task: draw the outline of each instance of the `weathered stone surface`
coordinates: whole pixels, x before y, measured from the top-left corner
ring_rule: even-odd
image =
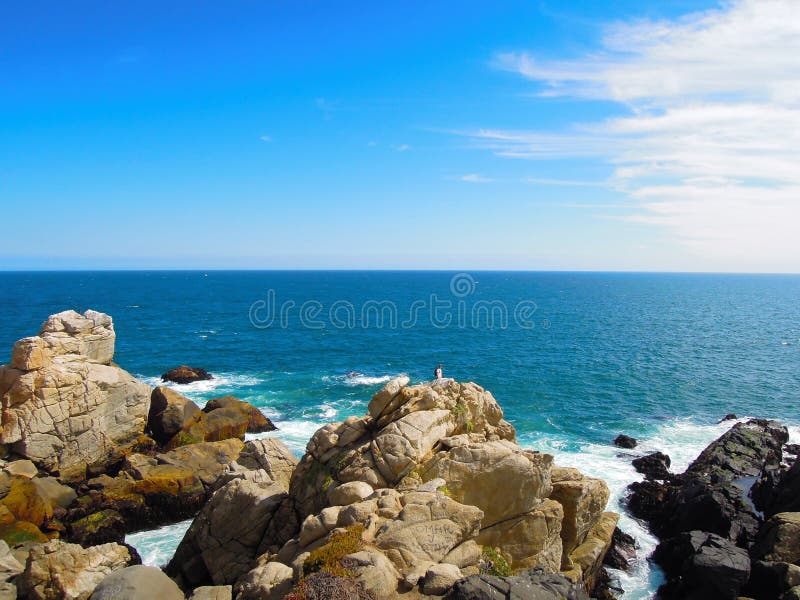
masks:
[[[51,356],[46,343],[41,337],[33,336],[18,340],[13,346],[10,367],[23,371],[29,371],[36,370],[49,365],[51,361]]]
[[[58,476],[63,481],[84,479],[87,469],[102,470],[119,460],[123,454],[138,443],[144,432],[149,406],[150,388],[113,364],[114,332],[110,317],[88,310],[83,316],[70,310],[50,317],[43,326],[40,335],[41,342],[25,341],[17,352],[16,362],[0,368],[0,396],[3,417],[0,432],[0,444],[10,444],[15,453],[30,459],[43,469]],[[39,348],[51,357],[50,363],[33,358]],[[13,365],[37,367],[30,370],[16,369]]]
[[[443,442],[459,444],[446,451],[436,453],[431,460],[424,463],[419,469],[422,479],[426,481],[436,478],[443,478],[450,497],[462,503],[476,506],[484,512],[483,527],[488,527],[505,520],[529,512],[553,491],[550,485],[550,473],[553,459],[551,455],[522,450],[519,446],[506,440],[500,440],[471,443],[465,434],[462,440],[448,439]]]
[[[562,556],[561,526],[564,514],[562,505],[556,501],[547,499],[530,512],[482,529],[475,540],[481,545],[500,549],[501,553],[513,568],[523,568],[540,567],[551,574],[560,571]]]
[[[191,588],[203,584],[226,585],[235,583],[238,578],[249,570],[251,561],[260,555],[259,548],[270,522],[274,518],[286,496],[285,492],[279,485],[272,483],[257,483],[240,478],[228,483],[217,491],[195,519],[180,544],[167,568],[167,573],[173,577],[180,576]]]
[[[73,489],[62,485],[55,478],[31,478],[16,476],[11,479],[10,491],[0,502],[12,513],[17,520],[30,522],[40,528],[51,521],[54,516],[54,508],[66,508],[77,497]]]
[[[378,392],[374,395],[368,406],[368,412],[371,417],[376,420],[381,417],[388,404],[392,401],[402,388],[406,387],[410,381],[408,376],[403,375],[394,379],[389,382]]]
[[[114,356],[115,335],[111,316],[92,310],[86,310],[83,315],[71,310],[51,315],[42,326],[39,334],[52,356],[75,355],[83,357],[90,361],[109,365]]]
[[[228,585],[229,586],[202,586],[195,589],[189,599],[190,600],[233,600],[233,595],[232,586]]]
[[[233,438],[215,442],[203,442],[181,447],[156,456],[159,463],[189,469],[208,487],[212,487],[223,473],[228,465],[238,458],[245,445],[241,440]]]
[[[599,572],[602,567],[604,557],[611,545],[613,536],[619,517],[617,513],[603,513],[596,523],[589,531],[582,542],[575,549],[570,552],[567,568],[580,570],[580,577],[588,589],[594,589],[597,582]],[[562,559],[562,567],[564,562]]]
[[[416,575],[417,579],[424,574],[425,570],[431,563],[440,562],[451,550],[465,541],[474,537],[479,530],[483,513],[476,507],[463,505],[439,493],[410,492],[403,495],[400,500],[404,507],[397,516],[380,527],[375,536],[375,545],[384,552],[403,576]]]
[[[232,396],[223,396],[225,397],[214,398],[209,401],[203,409],[203,413],[212,413],[229,412],[233,414],[241,414],[245,419],[247,424],[246,429],[246,433],[260,433],[272,431],[276,429],[273,423],[257,408],[249,403]]]
[[[372,595],[375,600],[386,600],[396,598],[398,583],[401,577],[393,565],[383,553],[373,550],[367,550],[345,556],[347,567],[353,574],[364,590]]]
[[[605,509],[609,498],[609,489],[603,480],[583,476],[577,469],[567,468],[555,468],[552,475],[552,491],[550,498],[560,503],[565,511],[561,529],[561,533],[564,561],[564,568],[568,568],[567,561],[568,555],[583,542],[590,529],[595,525]]]
[[[0,540],[0,581],[6,581],[18,575],[24,571],[24,566],[15,557],[11,552],[8,545],[5,541]]]
[[[241,577],[234,588],[237,600],[282,600],[293,588],[293,570],[286,565],[276,562],[268,562],[251,570]]]
[[[199,407],[194,402],[168,387],[161,386],[153,389],[147,425],[149,431],[154,439],[161,445],[165,444],[182,429],[186,427],[199,418],[201,412]]]
[[[563,576],[556,574],[550,574],[538,569],[531,569],[520,573],[514,576],[505,578],[488,575],[474,575],[458,581],[446,597],[447,600],[587,600],[590,599],[583,586],[573,583]]]
[[[454,565],[445,563],[431,565],[419,583],[420,590],[425,594],[434,595],[444,595],[456,582],[462,578],[462,574],[459,568]]]
[[[181,365],[166,372],[161,377],[162,381],[167,382],[174,382],[180,384],[185,384],[197,381],[208,380],[213,379],[213,376],[204,369],[195,367],[190,367],[185,365]]]
[[[6,474],[12,477],[17,476],[31,478],[35,477],[38,473],[38,469],[31,460],[16,460],[6,464],[3,469]]]
[[[369,497],[373,492],[372,488],[368,483],[357,481],[353,481],[330,488],[328,492],[328,498],[331,505],[338,506],[343,506],[359,502]]]
[[[765,522],[761,528],[751,551],[754,560],[761,560],[775,562],[800,563],[800,512],[787,512],[785,513],[778,513]]]
[[[83,549],[80,545],[65,543],[59,540],[53,540],[31,548],[25,571],[14,580],[21,596],[37,600],[85,600],[90,597],[96,586],[110,573],[127,566],[131,560],[130,552],[126,547],[116,544],[106,544]]]
[[[178,586],[158,568],[141,565],[135,565],[115,571],[108,575],[99,583],[90,597],[92,600],[184,600],[185,596]]]
[[[220,478],[220,483],[224,484],[233,479],[248,479],[253,481],[274,482],[288,491],[292,474],[297,464],[298,460],[285,444],[276,438],[265,438],[265,439],[246,441],[238,457],[227,466]]]
[[[127,527],[125,519],[118,511],[111,509],[105,509],[88,515],[69,524],[69,540],[85,547],[112,542],[123,542],[125,537]]]
[[[185,423],[165,444],[166,450],[205,441],[210,442],[224,440],[232,438],[243,440],[246,432],[257,433],[275,430],[274,425],[255,407],[232,396],[210,400],[204,408]]]
[[[301,519],[324,508],[327,500],[325,493],[331,485],[353,481],[363,481],[375,489],[395,486],[427,457],[441,439],[469,432],[483,440],[515,440],[515,430],[504,420],[502,411],[491,394],[475,384],[444,380],[440,383],[403,386],[395,380],[375,395],[380,400],[372,406],[378,417],[350,418],[341,423],[329,424],[317,431],[307,445],[307,451],[294,473],[290,490]]]

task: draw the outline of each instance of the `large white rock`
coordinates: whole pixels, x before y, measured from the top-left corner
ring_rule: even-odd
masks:
[[[130,551],[125,547],[115,543],[111,543],[84,548],[76,544],[70,544],[57,540],[51,540],[45,544],[37,545],[31,549],[24,572],[14,580],[21,596],[33,600],[52,600],[58,598],[66,600],[87,600],[98,584],[111,572],[124,568],[131,562]]]
[[[0,432],[0,444],[11,444],[14,452],[35,462],[39,467],[68,481],[83,479],[87,465],[100,469],[118,460],[144,433],[150,402],[150,387],[112,363],[115,336],[111,317],[91,310],[81,315],[72,310],[49,317],[39,337],[20,340],[14,348],[11,365],[0,367],[0,400],[3,417]]]

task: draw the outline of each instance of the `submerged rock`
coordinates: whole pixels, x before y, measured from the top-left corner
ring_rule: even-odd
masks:
[[[161,380],[165,382],[172,382],[180,384],[185,384],[205,380],[209,380],[214,379],[212,375],[202,368],[192,367],[185,365],[181,365],[166,372],[161,376]]]
[[[632,437],[628,436],[624,434],[619,434],[614,440],[614,444],[619,447],[627,449],[632,449],[636,447],[638,443],[636,439]]]
[[[660,452],[655,452],[635,459],[631,462],[637,472],[644,474],[647,479],[658,479],[662,480],[667,478],[670,474],[669,469],[671,462],[670,456]]]

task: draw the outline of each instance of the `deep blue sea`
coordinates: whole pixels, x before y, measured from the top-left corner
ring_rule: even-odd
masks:
[[[48,314],[67,309],[96,309],[113,315],[117,337],[115,362],[154,386],[163,371],[182,363],[205,368],[216,376],[212,381],[175,387],[198,402],[231,393],[260,407],[280,427],[276,434],[300,454],[311,434],[323,423],[365,413],[370,396],[389,378],[405,372],[414,382],[430,379],[436,364],[442,363],[445,376],[477,382],[492,392],[517,430],[520,444],[554,453],[558,462],[606,479],[612,489],[612,509],[629,482],[638,478],[624,452],[610,445],[616,435],[623,432],[644,441],[639,451],[659,449],[670,454],[679,471],[707,444],[731,424],[716,424],[725,413],[777,418],[788,424],[797,439],[800,427],[800,276],[760,275],[477,272],[349,272],[162,271],[156,272],[0,272],[0,345],[8,354],[15,339],[36,333]],[[129,536],[149,563],[164,563],[187,524]],[[619,575],[627,598],[649,597],[661,576],[643,560],[632,575]],[[645,556],[655,542],[639,524],[625,516],[620,525],[637,536]]]

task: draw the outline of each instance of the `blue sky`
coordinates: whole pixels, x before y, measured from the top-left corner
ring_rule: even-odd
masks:
[[[434,2],[370,3],[270,2],[7,3],[0,10],[0,200],[4,204],[0,268],[438,268],[765,271],[800,271],[798,180],[800,50],[791,0],[634,2]]]

